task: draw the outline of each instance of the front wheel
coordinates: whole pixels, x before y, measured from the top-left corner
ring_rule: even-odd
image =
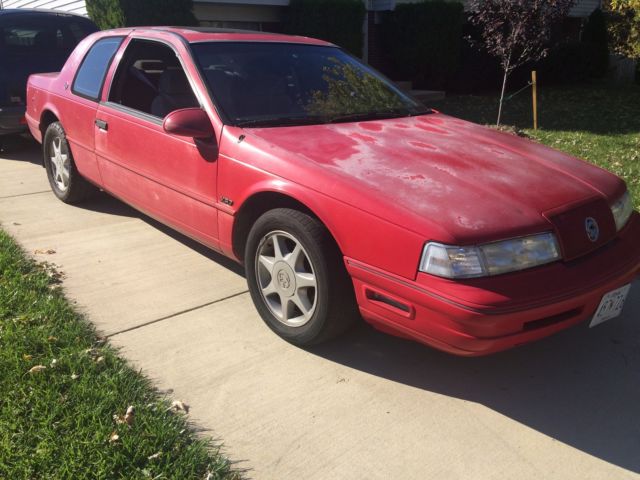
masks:
[[[287,341],[300,346],[316,344],[335,336],[349,327],[357,316],[352,284],[344,266],[341,254],[326,228],[315,218],[296,210],[280,208],[269,211],[259,218],[249,233],[245,255],[245,263],[250,293],[258,311],[265,322],[272,330]]]

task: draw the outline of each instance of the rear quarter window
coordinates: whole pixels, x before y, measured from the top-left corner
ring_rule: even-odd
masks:
[[[90,48],[77,72],[72,89],[73,93],[94,100],[98,99],[103,86],[106,73],[111,62],[123,39],[122,37],[108,37],[99,40]]]

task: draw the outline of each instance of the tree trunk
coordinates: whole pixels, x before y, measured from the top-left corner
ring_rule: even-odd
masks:
[[[508,75],[508,70],[505,70],[504,73],[503,82],[500,99],[499,104],[499,109],[497,121],[497,126],[500,126],[501,122],[503,107],[504,98],[506,90],[507,81]]]

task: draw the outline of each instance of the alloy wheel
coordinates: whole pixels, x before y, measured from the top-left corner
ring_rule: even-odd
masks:
[[[264,236],[257,250],[256,257],[255,273],[262,297],[272,314],[283,324],[290,327],[301,327],[310,321],[316,308],[317,298],[317,279],[309,256],[298,239],[285,231],[273,231]]]
[[[64,192],[69,188],[70,168],[70,159],[68,154],[63,153],[63,147],[61,137],[55,137],[51,144],[52,151],[50,151],[50,159],[52,172],[52,176],[57,187],[60,191]]]

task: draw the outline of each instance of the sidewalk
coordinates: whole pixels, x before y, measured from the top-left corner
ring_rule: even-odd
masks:
[[[271,333],[254,311],[240,267],[103,194],[82,207],[66,206],[50,194],[45,172],[39,165],[39,152],[36,146],[0,159],[0,223],[29,252],[52,250],[56,253],[33,254],[37,259],[57,264],[65,275],[65,292],[125,356],[171,394],[191,405],[190,417],[205,433],[225,443],[225,453],[256,479],[540,479],[608,479],[640,478],[640,282],[635,282],[623,316],[591,330],[583,325],[532,345],[487,358],[461,359],[376,332],[364,325],[333,343],[307,351],[290,346]]]

